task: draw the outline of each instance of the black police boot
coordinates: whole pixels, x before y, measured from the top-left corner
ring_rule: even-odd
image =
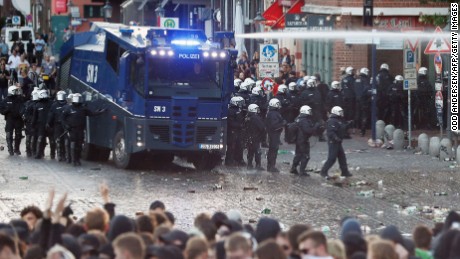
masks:
[[[292,174],[298,175],[300,173],[297,171],[297,167],[293,167],[295,166],[291,167],[290,172]]]
[[[51,159],[55,159],[56,155],[56,143],[53,139],[51,142],[50,140],[50,157]]]
[[[344,172],[342,172],[341,176],[344,177],[352,177],[353,175],[348,171]]]
[[[271,166],[267,168],[267,171],[270,172],[274,173],[278,173],[281,171],[274,166]]]
[[[14,155],[13,146],[13,138],[12,133],[8,132],[6,132],[6,136],[7,148],[10,156],[13,156]]]
[[[255,169],[254,168],[252,164],[252,162],[248,162],[247,167],[248,171],[249,170]]]
[[[43,158],[43,154],[45,146],[45,141],[43,137],[41,136],[39,136],[37,140],[36,148],[35,159],[39,159]]]
[[[23,136],[17,136],[14,141],[14,153],[17,155],[21,155],[20,149],[20,145],[22,137]]]
[[[31,157],[32,156],[31,143],[31,137],[32,136],[28,135],[26,137],[26,153],[27,157]]]
[[[78,150],[77,150],[76,146],[76,142],[71,142],[70,147],[71,145],[70,152],[73,166],[77,166],[81,165],[79,158]]]
[[[71,145],[68,141],[70,140],[66,140],[65,145],[65,146],[66,162],[70,164],[71,163],[72,163],[71,149],[70,145]]]
[[[56,150],[59,163],[60,162],[65,160],[64,156],[63,155],[63,149],[62,151],[63,147],[61,145],[60,141],[58,141],[60,140],[56,141]]]
[[[258,164],[257,162],[255,169],[258,171],[264,171],[264,169],[259,162]]]
[[[35,136],[31,136],[31,143],[30,147],[31,149],[32,157],[35,157],[37,148],[37,137]]]

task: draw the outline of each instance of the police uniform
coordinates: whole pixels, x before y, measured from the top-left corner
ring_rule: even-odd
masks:
[[[276,163],[277,155],[280,143],[280,138],[283,128],[286,124],[286,122],[279,111],[279,108],[272,107],[270,106],[267,114],[266,123],[268,136],[269,140],[269,144],[267,156],[267,171],[272,172],[279,172],[279,170],[275,167]]]
[[[245,117],[243,112],[240,107],[236,106],[230,106],[228,110],[228,123],[227,146],[227,151],[226,153],[225,164],[230,166],[235,165],[244,165],[243,156],[243,141],[241,135],[243,128],[244,119]]]
[[[326,109],[330,111],[334,106],[338,106],[342,107],[344,103],[343,97],[343,93],[338,89],[331,89],[328,94],[326,98]]]
[[[263,120],[259,114],[253,112],[249,112],[247,116],[247,123],[246,123],[248,138],[247,149],[248,147],[247,159],[248,169],[252,169],[252,162],[254,158],[257,170],[264,170],[261,166],[261,143],[264,139],[266,134],[265,124],[264,124]]]
[[[328,157],[321,171],[321,176],[328,178],[328,172],[338,158],[339,162],[339,166],[343,176],[352,176],[348,169],[345,152],[342,145],[342,141],[346,134],[347,126],[342,117],[332,113],[327,123],[328,149]]]
[[[1,103],[0,106],[0,111],[5,117],[6,123],[5,127],[6,139],[8,151],[10,155],[20,155],[20,145],[22,137],[23,121],[21,114],[25,101],[23,97],[18,94],[8,95]],[[13,139],[14,141],[14,148],[13,145]]]
[[[53,160],[55,156],[55,144],[49,132],[49,128],[47,128],[47,122],[48,116],[52,103],[52,101],[48,98],[41,98],[34,107],[33,114],[32,125],[36,130],[37,140],[35,158],[39,159],[43,158],[44,154],[44,150],[46,145],[46,138],[48,137],[50,141],[50,155]],[[45,89],[40,91],[46,91]]]
[[[84,137],[84,130],[86,126],[86,116],[94,116],[102,114],[106,109],[102,109],[94,112],[90,110],[81,103],[81,100],[76,102],[73,100],[72,104],[66,106],[62,112],[62,124],[65,130],[69,132],[70,147],[71,147],[70,153],[72,160],[73,165],[76,166],[80,165],[80,158]],[[73,98],[77,98],[74,93]]]
[[[67,100],[56,100],[52,105],[50,111],[48,119],[48,125],[53,131],[53,138],[56,145],[57,153],[58,157],[58,161],[64,161],[66,156],[65,147],[65,137],[66,137],[64,133],[65,131],[62,124],[62,113],[64,108],[67,104]]]
[[[402,108],[404,92],[403,91],[403,81],[396,81],[389,87],[388,92],[388,96],[390,108],[390,123],[394,125],[397,129],[403,126],[402,118],[402,114],[403,106]]]
[[[417,82],[418,87],[416,108],[417,112],[416,115],[419,119],[419,123],[418,128],[425,128],[429,129],[433,126],[435,119],[435,110],[434,93],[434,89],[428,79],[426,75],[419,75]]]
[[[389,108],[388,89],[393,82],[394,80],[393,75],[392,77],[387,69],[381,69],[377,75],[376,77],[377,83],[377,118],[380,120],[388,121],[389,115],[390,115],[389,110]]]
[[[347,75],[342,79],[341,84],[343,96],[343,106],[339,106],[343,108],[344,112],[345,120],[350,121],[350,120],[354,120],[355,113],[356,97],[355,93],[354,88],[355,79],[353,75]]]
[[[362,124],[366,122],[365,118],[366,119],[369,114],[365,112],[363,101],[363,96],[365,89],[368,89],[370,85],[370,80],[368,76],[364,74],[360,74],[356,80],[355,79],[354,88],[356,98],[355,113],[355,117],[354,119],[356,127],[362,130],[367,126]]]
[[[291,173],[298,174],[297,167],[300,162],[300,174],[308,176],[306,172],[306,168],[310,157],[310,147],[309,138],[314,134],[317,127],[316,126],[311,115],[304,114],[300,114],[295,120],[298,126],[297,138],[296,139],[295,154],[291,170]]]

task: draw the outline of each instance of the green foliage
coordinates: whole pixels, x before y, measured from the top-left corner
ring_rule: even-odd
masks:
[[[443,15],[435,14],[433,15],[422,15],[421,18],[421,22],[425,24],[430,24],[436,26],[445,27],[448,22],[449,16]]]

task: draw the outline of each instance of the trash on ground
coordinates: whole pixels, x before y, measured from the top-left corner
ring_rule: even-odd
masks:
[[[258,221],[254,219],[249,219],[249,223],[255,223]]]
[[[263,214],[271,214],[271,209],[267,208],[265,208],[260,212]]]
[[[263,198],[259,196],[255,198],[257,199],[255,200],[259,201],[263,200]]]
[[[368,186],[372,185],[372,184],[362,180],[363,181],[354,182],[356,183],[351,183],[350,186]]]
[[[434,192],[434,196],[448,196],[447,192]]]
[[[357,193],[358,196],[367,197],[365,198],[372,197],[374,196],[374,190],[371,190],[367,191],[361,191]]]
[[[99,167],[95,167],[90,169],[91,170],[98,170],[98,171],[102,169]]]
[[[197,191],[193,190],[189,190],[188,193],[195,193]]]
[[[248,191],[252,190],[256,191],[259,189],[256,187],[245,187],[244,186],[243,191]]]
[[[20,176],[19,179],[24,180],[28,180],[28,176]]]

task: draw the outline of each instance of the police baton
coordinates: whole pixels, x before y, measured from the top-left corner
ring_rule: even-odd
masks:
[[[59,137],[59,139],[66,135],[68,132],[69,134],[69,130],[67,130],[63,132]]]

